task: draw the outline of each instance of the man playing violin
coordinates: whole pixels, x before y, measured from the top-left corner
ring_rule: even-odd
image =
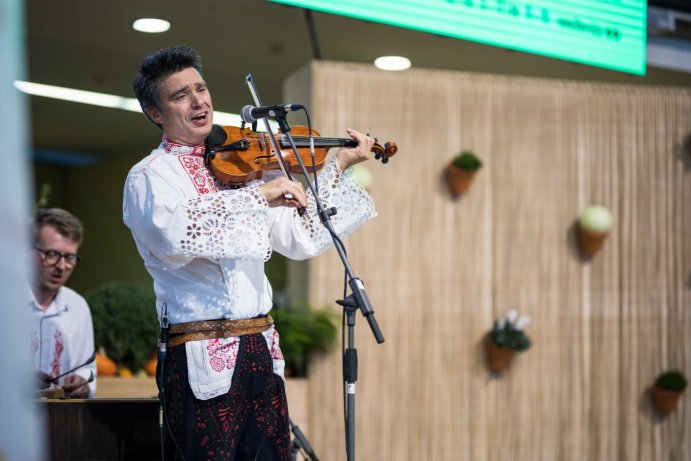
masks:
[[[279,336],[268,314],[272,306],[272,290],[263,269],[273,250],[293,259],[308,259],[328,249],[333,242],[316,215],[315,198],[298,183],[283,177],[254,180],[242,186],[229,185],[213,177],[204,162],[205,142],[212,129],[213,107],[210,93],[202,76],[199,53],[185,45],[160,50],[142,60],[133,88],[145,115],[163,131],[161,144],[129,171],[124,190],[123,219],[131,231],[140,254],[154,282],[157,312],[163,328],[170,322],[166,359],[159,366],[168,432],[165,448],[170,459],[290,460],[290,432],[283,373],[284,361],[279,345]],[[320,197],[325,208],[336,207],[338,212],[331,221],[339,236],[345,236],[376,215],[372,200],[365,191],[342,174],[349,167],[370,158],[374,139],[349,128],[348,135],[358,143],[355,148],[342,148],[320,172]],[[296,208],[307,210],[301,217]]]

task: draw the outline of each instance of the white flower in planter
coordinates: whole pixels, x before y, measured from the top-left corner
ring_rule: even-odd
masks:
[[[523,316],[517,321],[515,325],[515,329],[520,331],[524,330],[525,327],[529,325],[531,321],[531,317],[529,316]]]

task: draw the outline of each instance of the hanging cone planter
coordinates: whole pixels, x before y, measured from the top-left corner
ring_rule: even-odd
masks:
[[[446,168],[446,177],[449,188],[452,195],[457,196],[465,194],[469,189],[478,170],[481,168],[482,164],[478,158],[471,152],[465,151],[453,159]]]
[[[681,391],[666,390],[661,388],[656,385],[652,387],[654,405],[657,412],[664,414],[668,414],[675,410],[682,393]]]
[[[509,368],[514,358],[516,351],[515,349],[507,347],[498,347],[489,337],[486,341],[486,345],[488,364],[492,371],[499,372],[503,371]]]
[[[458,196],[465,194],[470,187],[477,171],[478,170],[466,170],[458,167],[451,163],[447,168],[447,180],[451,194]]]
[[[578,234],[578,239],[580,251],[583,256],[592,257],[600,250],[604,242],[608,236],[610,232],[593,232],[579,225]]]
[[[670,370],[658,375],[652,389],[653,401],[655,408],[660,414],[670,414],[676,407],[679,399],[687,385],[687,381],[683,372],[675,370]]]
[[[599,251],[610,232],[613,225],[613,220],[612,215],[608,209],[602,206],[593,205],[586,208],[578,220],[578,243],[581,254],[586,257],[592,257]]]
[[[531,320],[529,316],[520,317],[515,310],[511,310],[507,313],[505,318],[495,321],[493,328],[485,337],[485,341],[488,363],[491,370],[495,372],[500,372],[508,369],[512,362],[516,353],[524,351],[530,348],[531,344],[530,339],[524,330]]]

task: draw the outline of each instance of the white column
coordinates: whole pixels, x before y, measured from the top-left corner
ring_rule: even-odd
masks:
[[[26,97],[14,87],[13,81],[25,77],[24,40],[25,28],[23,2],[19,0],[0,0],[0,91],[0,166],[2,164],[0,186],[0,298],[0,405],[0,459],[11,461],[33,461],[43,459],[45,454],[43,429],[39,424],[38,412],[34,399],[27,299],[30,272],[29,231],[32,207],[30,198],[28,117]]]

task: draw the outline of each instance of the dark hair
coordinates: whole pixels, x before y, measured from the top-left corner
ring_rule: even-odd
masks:
[[[145,115],[151,120],[147,112],[148,109],[155,108],[161,110],[162,106],[159,96],[159,87],[161,79],[172,74],[191,67],[195,69],[201,74],[201,57],[197,51],[187,46],[180,45],[172,47],[161,49],[143,59],[138,69],[138,75],[133,82],[134,92]]]
[[[81,246],[83,235],[83,226],[80,220],[68,211],[60,208],[44,208],[37,210],[34,222],[34,239],[37,240],[40,232],[43,227],[49,225],[54,227],[59,234],[76,242]]]

